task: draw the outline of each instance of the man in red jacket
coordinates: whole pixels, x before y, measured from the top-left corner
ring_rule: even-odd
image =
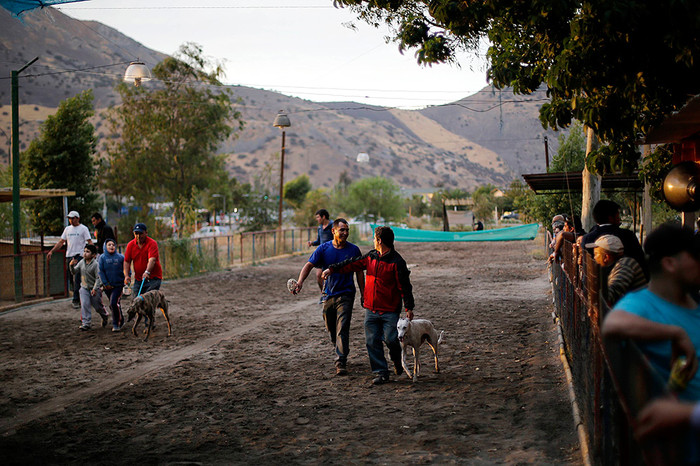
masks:
[[[400,375],[403,371],[401,363],[401,348],[398,338],[397,325],[402,309],[402,301],[408,320],[413,318],[414,301],[410,279],[406,263],[399,253],[394,250],[394,234],[390,227],[376,227],[374,237],[374,249],[360,258],[350,259],[330,266],[322,273],[324,280],[332,273],[346,273],[355,271],[366,270],[366,274],[362,305],[366,310],[364,323],[366,342],[371,369],[375,376],[372,383],[377,385],[389,382],[389,372],[382,342],[383,340],[389,349],[390,357],[394,364],[396,374]]]

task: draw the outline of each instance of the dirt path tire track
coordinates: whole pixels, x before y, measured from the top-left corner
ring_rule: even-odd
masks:
[[[141,364],[131,369],[122,371],[108,378],[81,389],[57,396],[28,409],[23,410],[11,418],[7,419],[0,419],[0,435],[5,436],[14,434],[17,428],[33,421],[62,410],[66,407],[92,396],[105,393],[119,386],[136,380],[150,373],[155,372],[176,364],[183,360],[190,358],[222,343],[233,339],[258,328],[264,324],[280,318],[291,318],[290,314],[305,310],[310,313],[314,300],[300,300],[289,306],[269,313],[237,328],[206,338],[191,345],[164,353],[155,359]],[[132,329],[128,326],[128,331]]]

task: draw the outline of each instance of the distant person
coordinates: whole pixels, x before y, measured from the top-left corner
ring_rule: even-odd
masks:
[[[583,245],[594,243],[598,237],[609,234],[616,236],[621,240],[624,247],[624,255],[635,259],[640,265],[648,278],[648,269],[644,253],[637,237],[631,230],[625,229],[620,227],[621,223],[620,208],[618,204],[609,200],[600,200],[595,205],[592,213],[596,225],[582,238],[581,243]],[[594,250],[588,249],[588,252],[592,254]]]
[[[480,231],[484,229],[484,227],[483,223],[479,220],[477,220],[474,226],[474,231]]]
[[[352,273],[337,274],[325,281],[323,308],[323,314],[325,325],[336,353],[335,363],[336,375],[347,375],[347,360],[349,352],[349,335],[352,313],[356,291]],[[351,258],[361,256],[361,251],[357,246],[347,241],[349,234],[349,224],[344,218],[338,218],[332,223],[333,240],[321,243],[317,249],[312,253],[307,262],[300,271],[296,287],[292,292],[296,294],[301,291],[305,280],[313,268],[326,268],[330,265]],[[356,270],[355,275],[361,295],[364,290],[364,273]]]
[[[637,261],[631,257],[624,257],[624,247],[620,239],[613,235],[602,235],[593,244],[586,244],[586,248],[594,248],[594,261],[608,273],[607,284],[606,300],[611,307],[623,296],[629,292],[640,288],[646,285],[647,280],[641,267]]]
[[[109,301],[109,305],[112,315],[112,332],[118,332],[124,324],[124,318],[121,307],[121,298],[123,290],[125,278],[124,273],[124,256],[117,252],[117,247],[116,240],[112,238],[108,238],[105,242],[105,252],[99,256],[98,262],[100,279],[106,295]]]
[[[565,223],[565,218],[563,214],[558,214],[553,216],[551,224],[552,228],[550,247],[552,250],[555,246],[557,236],[560,231],[563,231]]]
[[[700,378],[697,373],[700,344],[700,307],[692,295],[700,286],[700,239],[690,230],[675,224],[664,224],[651,232],[645,242],[645,249],[648,254],[651,278],[647,287],[629,293],[620,299],[604,320],[601,329],[602,336],[606,339],[632,339],[636,342],[662,380],[669,380],[672,366],[681,355],[687,359],[685,367],[681,372],[681,376],[687,383],[687,387],[678,393],[679,398],[688,401],[700,401]]]
[[[93,244],[88,228],[80,223],[80,214],[76,211],[70,211],[67,216],[70,224],[65,228],[59,240],[47,254],[47,261],[50,261],[54,252],[67,244],[66,257],[66,264],[69,265],[72,259],[76,259],[76,263],[82,259],[84,250],[86,244]],[[81,308],[81,303],[79,291],[81,286],[81,281],[79,269],[74,275],[70,270],[68,265],[69,274],[69,282],[73,289],[73,295],[72,304],[75,309]]]
[[[373,241],[375,247],[368,254],[331,265],[322,275],[326,278],[349,272],[368,271],[361,305],[366,309],[364,322],[366,343],[372,372],[376,376],[371,383],[378,385],[389,382],[389,369],[384,353],[384,343],[388,348],[396,375],[400,375],[403,371],[401,360],[401,348],[398,338],[397,324],[403,307],[406,311],[406,318],[413,320],[414,301],[410,279],[410,274],[405,261],[394,248],[394,233],[390,227],[381,226],[375,229]]]
[[[329,212],[325,209],[320,209],[315,213],[315,218],[318,224],[318,235],[316,240],[307,242],[307,247],[318,246],[323,243],[333,240],[333,234],[332,230],[334,222],[329,219]],[[324,287],[323,281],[321,278],[321,273],[322,271],[319,267],[316,271],[316,278],[320,290],[323,291]]]
[[[582,227],[580,217],[575,215],[573,218],[567,216],[564,217],[563,228],[558,232],[554,238],[554,249],[547,262],[551,262],[557,260],[561,257],[561,250],[565,242],[576,243],[577,239],[583,236],[586,232]]]
[[[91,221],[95,229],[96,239],[96,243],[98,254],[104,253],[104,244],[107,239],[116,239],[113,229],[108,225],[106,223],[101,214],[96,212],[91,216]]]
[[[81,321],[80,330],[86,331],[91,329],[91,320],[92,318],[91,307],[102,317],[102,327],[106,326],[108,322],[108,316],[102,302],[101,288],[102,284],[99,274],[98,265],[96,258],[97,254],[97,247],[93,244],[89,244],[85,246],[82,259],[78,261],[74,256],[69,265],[72,272],[81,277],[81,286],[79,291],[81,306]]]

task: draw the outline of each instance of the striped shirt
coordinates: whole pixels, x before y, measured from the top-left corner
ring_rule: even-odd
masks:
[[[647,280],[641,267],[637,261],[631,257],[621,257],[614,265],[608,277],[608,286],[607,297],[608,303],[612,306],[623,296],[627,293],[635,290],[646,285]]]

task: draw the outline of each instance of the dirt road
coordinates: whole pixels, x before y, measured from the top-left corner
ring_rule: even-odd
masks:
[[[174,335],[167,339],[163,317],[157,318],[158,328],[147,343],[127,332],[113,334],[109,328],[78,332],[79,314],[67,301],[45,303],[0,316],[0,450],[3,463],[176,464],[436,463],[469,464],[516,463],[581,464],[580,455],[551,317],[551,300],[543,262],[533,258],[536,243],[396,244],[412,271],[418,317],[431,319],[438,330],[446,331],[446,341],[441,347],[441,374],[433,374],[429,351],[423,351],[421,379],[413,384],[405,375],[384,386],[372,386],[362,327],[364,312],[357,301],[353,318],[348,377],[335,377],[332,348],[325,332],[316,290],[308,285],[297,298],[286,292],[286,278],[295,277],[308,256],[289,257],[260,265],[165,283],[162,288],[170,300]]]

